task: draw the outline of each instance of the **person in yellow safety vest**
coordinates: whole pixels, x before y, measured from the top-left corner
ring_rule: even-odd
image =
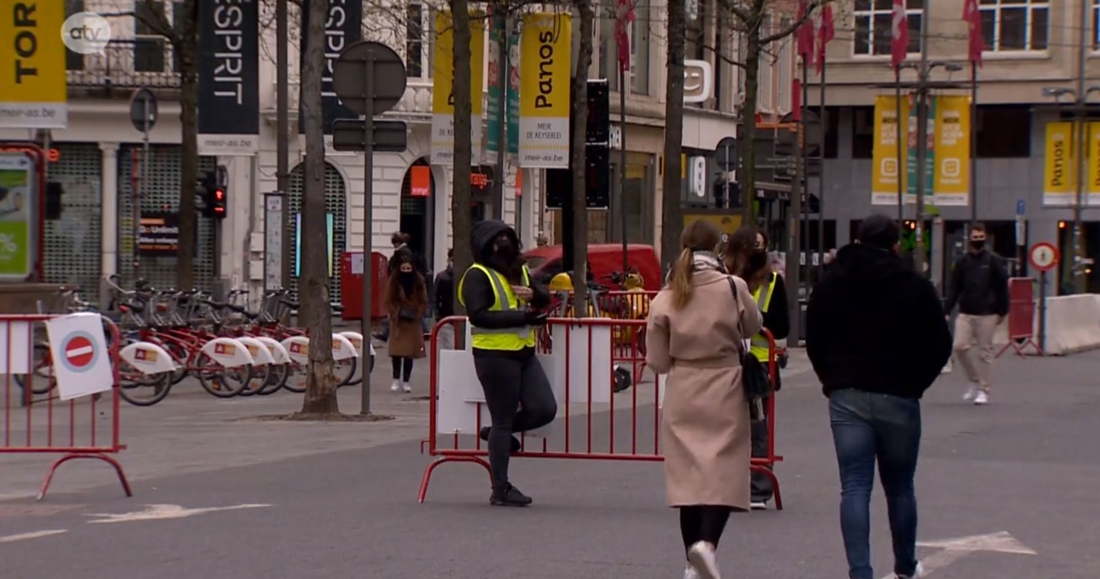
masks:
[[[481,429],[480,438],[487,441],[493,485],[489,503],[496,506],[528,506],[533,500],[510,483],[508,473],[510,455],[520,449],[521,443],[513,434],[537,429],[553,422],[557,411],[557,404],[549,382],[535,354],[536,326],[545,324],[548,314],[538,311],[550,304],[550,292],[529,275],[515,230],[501,221],[491,220],[476,223],[471,231],[471,249],[475,263],[463,274],[458,286],[459,301],[466,309],[470,323],[475,371],[483,388],[492,426]]]
[[[728,240],[724,254],[727,268],[729,272],[745,280],[763,316],[763,326],[772,333],[775,340],[779,341],[787,339],[790,327],[788,303],[783,277],[772,269],[768,252],[768,240],[764,231],[754,226],[745,226],[736,231]],[[767,476],[752,472],[751,505],[753,509],[765,509],[773,494],[772,482]],[[766,457],[768,448],[768,426],[764,415],[752,420],[752,457]],[[750,338],[750,352],[766,366],[769,356],[769,342],[762,333]],[[775,389],[779,390],[779,375],[777,370]]]

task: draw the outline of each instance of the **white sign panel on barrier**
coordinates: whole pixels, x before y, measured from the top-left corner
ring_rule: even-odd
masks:
[[[481,410],[481,426],[489,426],[491,422],[482,387],[476,373],[473,356],[471,350],[443,350],[439,352],[438,375],[448,377],[438,382],[438,394],[437,433],[447,435],[460,434],[477,435],[479,403]],[[538,359],[546,373],[559,407],[559,416],[564,408],[564,390],[563,381],[555,380],[552,357],[539,355]],[[554,433],[556,421],[537,431],[528,432],[526,436],[549,437]]]
[[[564,392],[567,363],[569,379],[569,403],[589,403],[589,383],[591,382],[591,403],[610,403],[613,388],[612,367],[612,326],[575,326],[553,325],[551,330],[552,342],[552,361],[553,375],[558,378],[552,384],[560,381]]]
[[[32,335],[30,322],[0,322],[0,374],[29,374],[31,365],[30,356]]]
[[[46,323],[57,386],[62,401],[111,390],[114,379],[101,316],[94,313],[77,313],[51,319]]]

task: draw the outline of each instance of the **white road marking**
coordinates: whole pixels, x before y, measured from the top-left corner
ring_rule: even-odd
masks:
[[[935,541],[921,542],[916,543],[921,547],[938,548],[942,550],[921,560],[924,575],[930,575],[936,571],[947,566],[971,553],[982,551],[1027,555],[1037,555],[1035,551],[1022,544],[1007,532],[1000,532],[983,535],[979,535]],[[881,579],[894,579],[895,575],[891,573]]]
[[[145,510],[128,513],[114,514],[88,514],[89,517],[99,517],[99,520],[88,521],[90,524],[105,523],[113,523],[152,520],[179,519],[213,512],[271,507],[271,504],[245,504],[222,507],[215,507],[188,509],[178,505],[162,504],[146,505]]]
[[[66,533],[69,531],[62,529],[56,530],[46,530],[0,537],[0,543],[8,543],[44,537]]]

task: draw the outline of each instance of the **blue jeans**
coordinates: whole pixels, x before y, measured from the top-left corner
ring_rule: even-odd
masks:
[[[886,496],[895,562],[894,573],[903,576],[914,575],[917,563],[915,556],[918,515],[914,484],[921,434],[921,417],[919,400],[847,389],[833,392],[830,396],[830,419],[837,456],[842,487],[840,511],[841,527],[849,568],[849,579],[874,579],[870,552],[870,502],[877,458],[880,478]]]

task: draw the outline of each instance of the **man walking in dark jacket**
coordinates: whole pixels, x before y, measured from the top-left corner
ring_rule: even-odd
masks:
[[[851,579],[875,579],[870,559],[870,502],[876,459],[887,502],[894,555],[894,574],[900,579],[908,579],[921,575],[916,556],[917,512],[914,481],[921,435],[921,398],[938,376],[951,354],[951,338],[934,286],[905,265],[898,255],[899,228],[892,219],[876,214],[860,223],[857,242],[840,250],[835,261],[811,294],[807,314],[807,354],[829,400],[830,419],[842,486],[840,512],[841,527]]]
[[[990,372],[993,359],[993,336],[996,328],[1007,315],[1009,306],[1008,289],[1008,279],[1003,258],[986,249],[987,235],[985,226],[978,222],[971,227],[969,250],[955,262],[943,313],[949,317],[957,304],[960,311],[955,324],[954,348],[956,356],[966,375],[972,384],[963,398],[981,406],[989,402],[990,388]],[[969,350],[976,344],[979,351],[979,361],[976,367]]]
[[[450,316],[454,316],[454,300],[453,249],[449,249],[447,253],[447,266],[445,270],[436,276],[433,289],[434,309],[436,322]],[[454,325],[449,324],[439,329],[437,342],[440,349],[454,349],[455,340]]]

